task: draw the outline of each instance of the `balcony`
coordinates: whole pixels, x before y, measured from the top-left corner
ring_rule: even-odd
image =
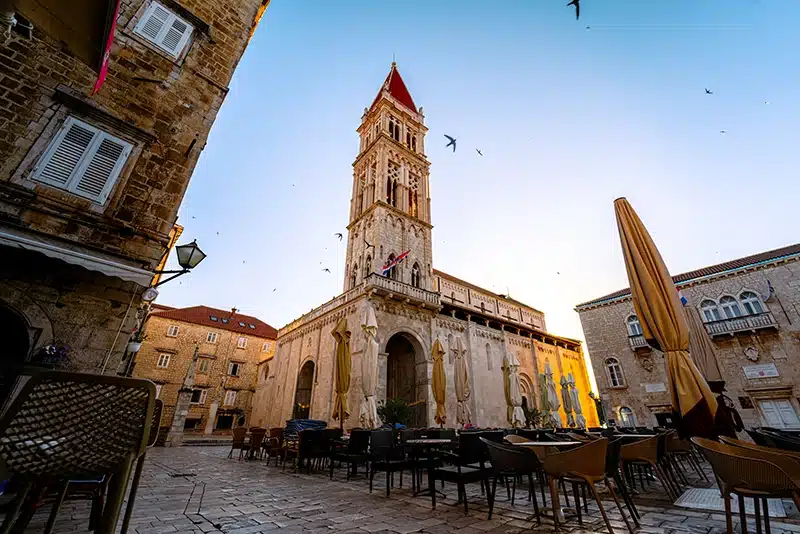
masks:
[[[441,306],[439,293],[429,291],[373,273],[368,276],[365,281],[365,290],[371,294],[376,294],[391,299],[402,301],[409,304],[413,304],[425,308],[439,309]]]
[[[642,350],[646,349],[650,351],[650,347],[645,339],[643,335],[629,335],[629,342],[630,346],[633,351]]]
[[[710,336],[732,335],[741,332],[753,332],[763,329],[773,329],[777,328],[777,323],[771,311],[759,314],[751,315],[729,319],[724,319],[705,323],[705,327]]]

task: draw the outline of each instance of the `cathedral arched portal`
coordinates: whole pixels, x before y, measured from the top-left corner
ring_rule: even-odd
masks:
[[[428,426],[427,407],[427,395],[428,369],[426,357],[422,345],[415,335],[404,331],[400,331],[390,336],[386,342],[385,351],[387,355],[386,384],[386,399],[397,398],[405,400],[412,405],[412,415],[409,427],[424,427]]]
[[[309,417],[314,375],[314,362],[309,360],[302,367],[298,375],[293,412],[293,418],[297,418],[304,419]]]

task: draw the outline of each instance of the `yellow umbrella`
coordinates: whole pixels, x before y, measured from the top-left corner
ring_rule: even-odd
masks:
[[[718,405],[708,385],[688,353],[689,341],[689,328],[674,283],[654,242],[639,218],[625,198],[621,198],[614,201],[618,228],[635,310],[640,321],[645,339],[652,345],[664,352],[670,393],[673,409],[680,418],[679,429],[682,436],[712,436]]]
[[[689,353],[700,371],[708,383],[723,381],[714,350],[713,346],[696,310],[689,306],[685,306],[684,311],[686,315],[689,331]]]
[[[445,403],[446,383],[446,379],[444,367],[444,358],[445,351],[438,337],[434,343],[432,350],[433,366],[431,386],[432,391],[436,404],[436,409],[435,422],[443,426],[446,421],[446,408]]]
[[[350,341],[351,333],[348,328],[346,317],[342,317],[339,321],[332,333],[336,341],[336,365],[335,382],[334,386],[336,391],[333,418],[340,420],[340,426],[343,426],[343,421],[349,417],[348,398],[348,394],[350,385],[351,365],[351,356]]]

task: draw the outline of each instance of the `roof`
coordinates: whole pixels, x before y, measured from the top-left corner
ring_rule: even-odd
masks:
[[[686,283],[697,279],[740,269],[777,260],[783,258],[800,254],[800,244],[795,244],[784,247],[764,252],[691,271],[673,276],[673,281],[677,284]],[[577,305],[576,308],[597,304],[630,295],[630,288],[625,288],[596,299]]]
[[[417,108],[394,62],[393,62],[389,73],[370,108],[371,109],[376,106],[380,99],[384,89],[388,90],[390,95],[401,104],[408,108],[416,114]]]
[[[169,306],[155,303],[151,303],[151,313],[158,311],[170,310],[174,310],[176,308]]]
[[[231,310],[224,310],[203,306],[193,306],[184,308],[172,308],[151,313],[151,316],[169,319],[221,329],[273,340],[277,338],[277,330],[271,326],[254,317],[238,313],[232,314]]]
[[[501,300],[513,303],[517,305],[534,311],[540,313],[544,313],[533,307],[504,295],[498,294],[486,289],[463,280],[444,272],[434,269],[434,275],[438,275],[444,278],[446,278],[475,290],[483,292]]]

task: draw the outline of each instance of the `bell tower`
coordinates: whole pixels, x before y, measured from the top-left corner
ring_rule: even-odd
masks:
[[[361,284],[372,273],[382,274],[383,266],[408,251],[404,260],[385,275],[390,278],[430,291],[432,287],[432,254],[429,173],[430,164],[425,156],[424,143],[426,131],[422,108],[417,108],[394,62],[389,73],[371,106],[365,109],[358,130],[360,138],[359,153],[353,164],[354,170],[349,222],[344,283],[345,292]]]

